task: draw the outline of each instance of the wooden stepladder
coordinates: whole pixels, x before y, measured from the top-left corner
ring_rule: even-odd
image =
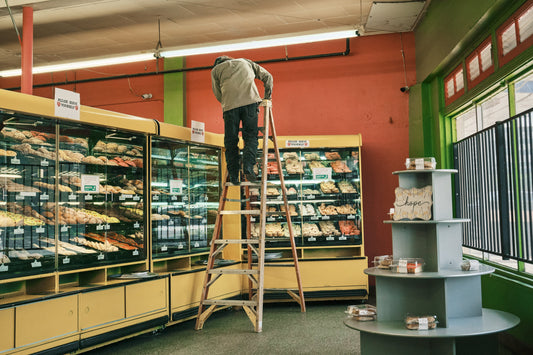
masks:
[[[272,104],[270,100],[264,100],[261,104],[264,108],[264,124],[261,130],[263,137],[261,180],[255,183],[249,182],[240,182],[240,187],[245,189],[246,203],[246,209],[234,210],[225,209],[228,193],[228,186],[235,186],[229,182],[229,177],[226,172],[213,234],[197,319],[195,327],[196,330],[202,329],[206,320],[216,309],[231,306],[242,306],[253,325],[256,332],[262,332],[263,306],[264,292],[269,290],[264,289],[264,270],[270,266],[265,264],[265,242],[267,214],[267,171],[269,144],[270,139],[273,144],[273,149],[278,169],[285,213],[292,253],[292,259],[283,264],[277,263],[271,266],[281,266],[294,267],[298,289],[297,293],[292,289],[283,289],[300,305],[302,313],[306,311],[300,275],[298,259],[287,197],[287,193],[282,172],[281,160],[277,143],[274,122],[272,112]],[[236,300],[212,299],[208,298],[210,287],[224,274],[235,274],[246,276],[249,282],[249,300]],[[215,268],[215,260],[226,246],[231,244],[239,244],[247,247],[247,264],[243,264],[243,269],[233,269]],[[221,239],[222,215],[245,215],[247,222],[247,239]],[[249,199],[250,195],[249,186],[260,186],[260,209],[251,209]],[[251,236],[251,216],[259,216],[260,231],[258,239]],[[282,289],[274,289],[275,292]]]

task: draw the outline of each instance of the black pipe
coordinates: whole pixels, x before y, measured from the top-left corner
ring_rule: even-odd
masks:
[[[212,66],[201,66],[203,67],[184,68],[144,73],[128,74],[106,77],[98,78],[82,79],[70,81],[48,83],[44,84],[33,85],[33,88],[37,88],[53,86],[75,84],[112,80],[158,75],[193,71],[208,70],[212,69]],[[257,61],[258,64],[290,61],[323,58],[339,56],[346,56],[350,54],[350,39],[346,37],[346,47],[344,52],[338,52],[305,56],[292,57],[288,57],[276,59],[272,59]],[[6,90],[20,90],[22,87],[14,87],[12,88],[6,88]]]

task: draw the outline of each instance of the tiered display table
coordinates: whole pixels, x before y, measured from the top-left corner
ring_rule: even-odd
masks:
[[[376,299],[378,314],[377,322],[360,322],[348,317],[345,321],[346,326],[361,331],[361,354],[383,354],[387,353],[402,354],[498,354],[497,333],[516,326],[519,322],[518,317],[505,312],[482,308],[481,297],[481,276],[494,272],[494,268],[483,265],[476,271],[461,271],[462,253],[462,231],[461,224],[469,221],[462,219],[452,219],[452,206],[451,175],[456,170],[408,170],[395,172],[399,177],[399,186],[403,188],[420,188],[431,185],[433,194],[432,220],[428,221],[385,221],[392,226],[393,255],[395,259],[404,258],[424,258],[424,272],[413,274],[395,273],[389,270],[374,268],[365,269],[365,273],[376,277]],[[410,330],[405,327],[404,320],[407,315],[421,316],[437,315],[438,328],[427,330]]]

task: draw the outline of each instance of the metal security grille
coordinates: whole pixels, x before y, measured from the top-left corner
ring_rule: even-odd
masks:
[[[533,109],[507,120],[454,144],[455,168],[459,170],[455,177],[456,197],[456,209],[458,217],[468,218],[472,221],[464,225],[463,246],[502,256],[505,259],[512,259],[533,263]]]

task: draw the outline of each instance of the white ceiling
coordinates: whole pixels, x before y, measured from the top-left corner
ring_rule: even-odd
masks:
[[[177,47],[265,36],[297,33],[301,32],[333,30],[348,26],[358,29],[365,35],[378,33],[411,31],[423,15],[429,1],[411,1],[381,0],[376,3],[374,12],[369,16],[374,1],[368,0],[141,0],[0,0],[0,70],[20,68],[20,44],[6,2],[9,6],[18,30],[22,33],[22,6],[33,6],[34,36],[34,66],[93,58],[155,51],[159,38],[163,49],[173,49]],[[404,11],[406,5],[415,10]],[[158,18],[160,22],[160,37],[158,27]],[[373,26],[367,26],[368,21],[372,22]]]

